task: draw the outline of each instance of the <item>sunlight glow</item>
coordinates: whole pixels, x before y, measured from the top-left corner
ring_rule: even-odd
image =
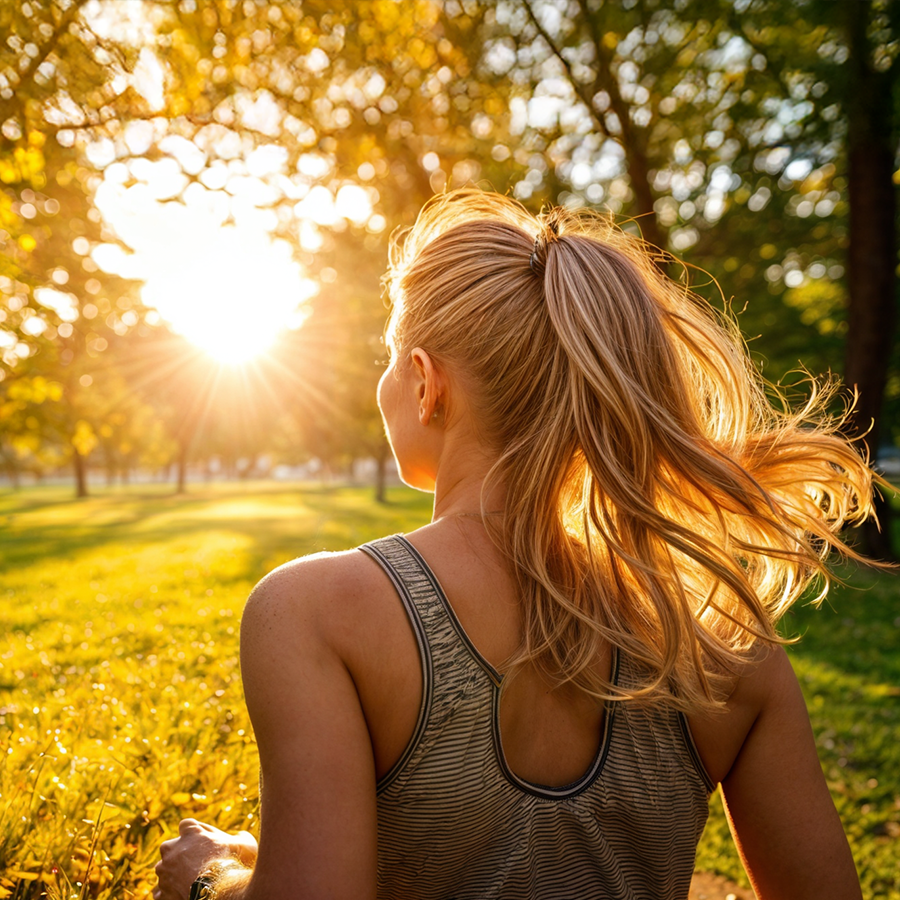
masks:
[[[286,241],[272,239],[266,226],[268,211],[254,209],[254,203],[191,183],[183,194],[184,203],[159,202],[172,193],[172,181],[183,177],[158,161],[135,160],[131,164],[131,174],[144,179],[129,183],[129,169],[117,162],[109,166],[96,196],[97,206],[134,253],[130,255],[112,243],[95,247],[91,255],[102,269],[145,281],[141,290],[143,302],[156,310],[174,329],[221,363],[237,364],[251,360],[270,348],[283,330],[299,327],[305,317],[304,303],[317,292],[317,284],[305,278]],[[247,188],[265,189],[263,182],[247,178]],[[262,156],[256,163],[270,165]]]
[[[143,302],[158,309],[161,316],[190,341],[220,362],[234,364],[248,361],[267,351],[284,329],[298,326],[303,319],[297,308],[311,293],[310,283],[301,278],[297,265],[291,261],[289,246],[283,242],[272,242],[258,233],[241,232],[237,227],[225,227],[216,231],[215,240],[193,246],[189,259],[183,254],[176,255],[165,270],[154,273],[143,289]]]

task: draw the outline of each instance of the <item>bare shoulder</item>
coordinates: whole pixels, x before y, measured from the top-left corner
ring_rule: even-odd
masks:
[[[737,707],[748,707],[758,715],[766,709],[782,701],[787,693],[792,693],[799,690],[796,676],[785,648],[780,645],[760,645],[752,659],[748,660],[738,678],[728,704]]]
[[[352,617],[344,612],[363,591],[367,576],[364,553],[319,554],[290,562],[271,572],[255,587],[247,603],[241,626],[241,673],[247,707],[257,741],[262,775],[261,847],[248,897],[374,897],[376,854],[375,779],[372,745],[356,685],[337,637]]]
[[[381,585],[378,570],[364,554],[356,550],[339,552],[324,552],[296,559],[277,568],[264,577],[253,589],[245,607],[242,623],[242,639],[273,629],[285,629],[280,635],[296,634],[298,629],[324,637],[336,629],[345,618],[360,615],[360,607]]]
[[[324,597],[333,592],[345,592],[372,582],[374,571],[371,563],[365,555],[355,549],[341,552],[323,552],[295,559],[278,567],[266,575],[256,586],[251,594],[249,603],[260,602],[260,597],[269,602],[279,598],[310,596]]]
[[[763,714],[769,715],[776,706],[789,702],[795,711],[804,711],[802,696],[787,654],[781,646],[759,645],[735,675],[732,690],[722,711],[705,715],[694,714],[689,717],[691,731],[707,771],[714,782],[718,783],[724,780],[732,769],[749,735]]]

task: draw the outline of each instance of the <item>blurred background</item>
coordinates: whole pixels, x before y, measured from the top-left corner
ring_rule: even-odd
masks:
[[[801,371],[839,373],[860,393],[853,424],[890,478],[900,475],[900,355],[897,351],[897,171],[900,3],[864,0],[307,0],[0,0],[0,487],[68,479],[79,498],[99,485],[166,480],[181,492],[194,480],[277,478],[367,479],[381,497],[391,471],[373,391],[384,361],[381,338],[386,312],[380,284],[392,229],[409,224],[433,193],[470,183],[509,193],[534,210],[550,203],[609,210],[623,226],[686,261],[671,271],[719,308],[732,308],[762,374],[801,398],[808,389]],[[869,552],[890,557],[889,528],[863,534]]]

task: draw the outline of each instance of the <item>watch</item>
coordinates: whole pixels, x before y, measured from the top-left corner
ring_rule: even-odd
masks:
[[[213,877],[209,874],[200,876],[192,883],[189,896],[189,900],[214,900],[215,894]]]
[[[189,900],[215,900],[217,894],[216,885],[221,877],[227,873],[246,869],[239,860],[226,858],[210,862],[201,872],[191,886]]]

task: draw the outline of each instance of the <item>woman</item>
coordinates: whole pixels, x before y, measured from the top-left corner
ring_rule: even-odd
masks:
[[[503,196],[465,190],[433,200],[393,253],[388,283],[394,305],[387,334],[392,360],[379,385],[379,404],[403,481],[435,495],[432,524],[346,553],[318,554],[281,567],[256,586],[243,618],[241,656],[246,699],[258,741],[264,785],[259,856],[249,834],[233,837],[189,819],[163,848],[156,899],[187,898],[189,891],[224,898],[645,898],[686,898],[710,792],[721,783],[737,845],[759,898],[860,898],[853,860],[819,766],[805,705],[774,625],[818,573],[830,548],[848,552],[837,532],[870,513],[873,474],[820,411],[826,399],[820,392],[800,414],[773,411],[733,327],[682,286],[665,278],[641,245],[599,217],[556,210],[537,219]]]

